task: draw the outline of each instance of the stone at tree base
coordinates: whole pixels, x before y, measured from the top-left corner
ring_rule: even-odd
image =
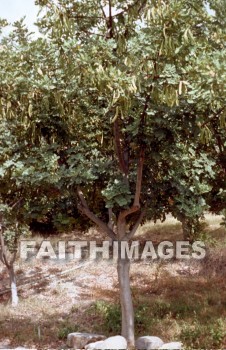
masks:
[[[85,346],[85,350],[90,350],[99,349],[101,345],[102,346],[104,342],[105,341],[96,341],[98,342],[94,342],[90,343]]]
[[[77,349],[82,349],[89,343],[97,341],[106,339],[106,337],[102,335],[95,334],[89,333],[84,333],[74,332],[76,333],[72,333],[68,334],[67,339],[67,343],[68,347],[74,348]]]
[[[104,350],[126,350],[127,348],[127,342],[125,338],[121,336],[112,336],[101,342],[98,342],[90,344],[87,345],[86,350],[91,350],[95,349]]]
[[[164,350],[162,349],[167,350],[182,350],[182,345],[184,345],[180,342],[169,342],[171,343],[166,343],[162,345],[159,349],[160,350],[160,349]]]
[[[29,348],[19,347],[18,347],[13,350],[37,350],[33,348],[34,349]]]
[[[165,343],[159,337],[153,336],[142,336],[137,339],[135,343],[135,346],[137,350],[147,350],[158,349]]]

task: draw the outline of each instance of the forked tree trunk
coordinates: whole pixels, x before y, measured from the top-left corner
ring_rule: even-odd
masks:
[[[122,259],[119,254],[117,267],[119,284],[120,293],[121,315],[122,318],[121,323],[121,335],[127,339],[129,346],[134,346],[134,312],[131,292],[130,283],[130,261],[128,258]]]
[[[121,257],[121,246],[119,243],[118,248],[118,262],[117,267],[119,284],[120,294],[121,313],[122,319],[122,325],[121,334],[126,338],[129,347],[133,347],[135,342],[134,335],[134,312],[131,292],[130,283],[130,261],[128,257]],[[126,216],[135,212],[139,209],[139,204],[136,203],[138,200],[137,195],[135,196],[136,200],[134,206],[121,212],[119,215],[117,222],[117,234],[112,230],[111,225],[107,225],[94,214],[89,208],[83,194],[81,189],[78,187],[77,191],[80,202],[78,205],[78,207],[82,212],[84,214],[107,233],[110,238],[114,241],[122,242],[123,240],[127,241],[132,238],[142,219],[145,211],[142,212],[139,218],[128,236],[126,233]],[[111,209],[109,212],[109,219],[112,215]],[[137,186],[139,193],[139,183]]]
[[[13,265],[11,265],[8,270],[9,272],[10,280],[11,296],[11,305],[14,307],[16,307],[18,304],[19,299],[18,298],[17,290],[16,279]]]

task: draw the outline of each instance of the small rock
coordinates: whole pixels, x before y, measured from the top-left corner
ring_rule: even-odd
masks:
[[[68,334],[67,339],[67,343],[68,347],[79,349],[81,349],[85,347],[88,343],[106,339],[106,337],[102,335],[95,334],[89,333],[84,333],[74,332],[76,333],[72,333]]]
[[[182,343],[180,342],[169,342],[171,343],[166,343],[162,345],[159,349],[170,350],[182,350]]]
[[[112,336],[114,337],[110,337],[103,341],[98,342],[90,344],[89,343],[86,349],[87,350],[91,350],[95,349],[104,350],[126,350],[127,348],[127,342],[125,338],[121,336]]]
[[[159,349],[164,343],[159,337],[151,336],[143,336],[138,338],[135,343],[135,346],[137,350],[146,350]]]
[[[5,339],[2,341],[0,341],[0,349],[10,349],[11,348],[10,345],[10,340],[9,339]]]

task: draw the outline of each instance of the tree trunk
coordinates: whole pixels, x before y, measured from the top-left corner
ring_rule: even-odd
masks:
[[[13,265],[11,265],[8,270],[9,272],[10,279],[11,295],[11,303],[13,307],[16,307],[18,304],[19,299],[18,298],[17,290],[16,279]]]
[[[129,346],[134,346],[134,312],[131,292],[130,283],[130,262],[129,258],[122,259],[119,248],[119,254],[117,267],[119,284],[120,292],[121,314],[122,318],[121,323],[122,327],[121,331],[121,335],[127,339]]]
[[[191,244],[194,243],[194,242],[198,235],[200,230],[200,226],[199,219],[197,218],[195,218],[192,220],[185,217],[182,217],[180,220],[182,224],[183,237],[185,241],[189,241]]]
[[[136,198],[135,204],[131,208],[121,211],[118,218],[117,223],[117,235],[113,230],[113,226],[111,229],[111,224],[107,225],[94,214],[89,208],[85,198],[81,189],[78,186],[77,192],[80,202],[78,205],[79,210],[84,214],[91,220],[106,232],[113,241],[117,240],[119,243],[117,271],[118,271],[118,276],[120,292],[120,297],[122,322],[122,327],[121,334],[126,338],[129,347],[133,347],[135,342],[134,335],[134,312],[130,284],[130,261],[128,257],[122,258],[121,255],[121,247],[120,243],[124,240],[128,241],[128,239],[132,237],[126,237],[126,217],[131,214],[139,210],[139,197],[136,193],[135,199]],[[140,192],[140,187],[139,183],[142,178],[142,172],[139,168],[138,173],[138,183],[136,191]],[[130,233],[134,234],[138,226],[136,223],[134,227]],[[112,217],[112,208],[109,212],[109,218]],[[137,222],[139,224],[143,216],[143,213]],[[143,160],[140,163],[142,168]]]
[[[181,220],[182,226],[183,236],[184,240],[189,241],[190,241],[190,240],[192,236],[192,226],[186,218],[184,218]]]

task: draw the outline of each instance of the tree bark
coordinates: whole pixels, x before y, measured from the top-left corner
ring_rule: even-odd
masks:
[[[180,219],[182,225],[183,237],[185,241],[189,241],[192,244],[194,242],[197,232],[195,221],[192,222],[192,221],[187,218],[183,216]]]
[[[183,236],[184,240],[188,240],[188,242],[191,238],[192,231],[192,227],[191,226],[186,218],[184,218],[181,220],[182,226]]]
[[[130,282],[130,260],[127,256],[123,257],[121,255],[121,242],[123,241],[126,234],[126,222],[125,218],[121,219],[120,215],[117,224],[117,231],[119,243],[118,248],[118,256],[117,267],[119,286],[120,299],[121,309],[121,335],[126,338],[129,347],[133,347],[135,342],[134,327],[134,311],[131,291]]]
[[[131,292],[130,283],[130,262],[129,258],[122,259],[119,248],[119,254],[117,268],[119,284],[120,295],[121,313],[121,335],[126,338],[129,346],[134,346],[135,339],[134,336],[134,311]]]
[[[10,265],[8,269],[10,280],[11,296],[11,304],[14,308],[15,307],[19,304],[18,303],[19,300],[17,290],[16,279],[14,270],[14,266],[12,265]]]

